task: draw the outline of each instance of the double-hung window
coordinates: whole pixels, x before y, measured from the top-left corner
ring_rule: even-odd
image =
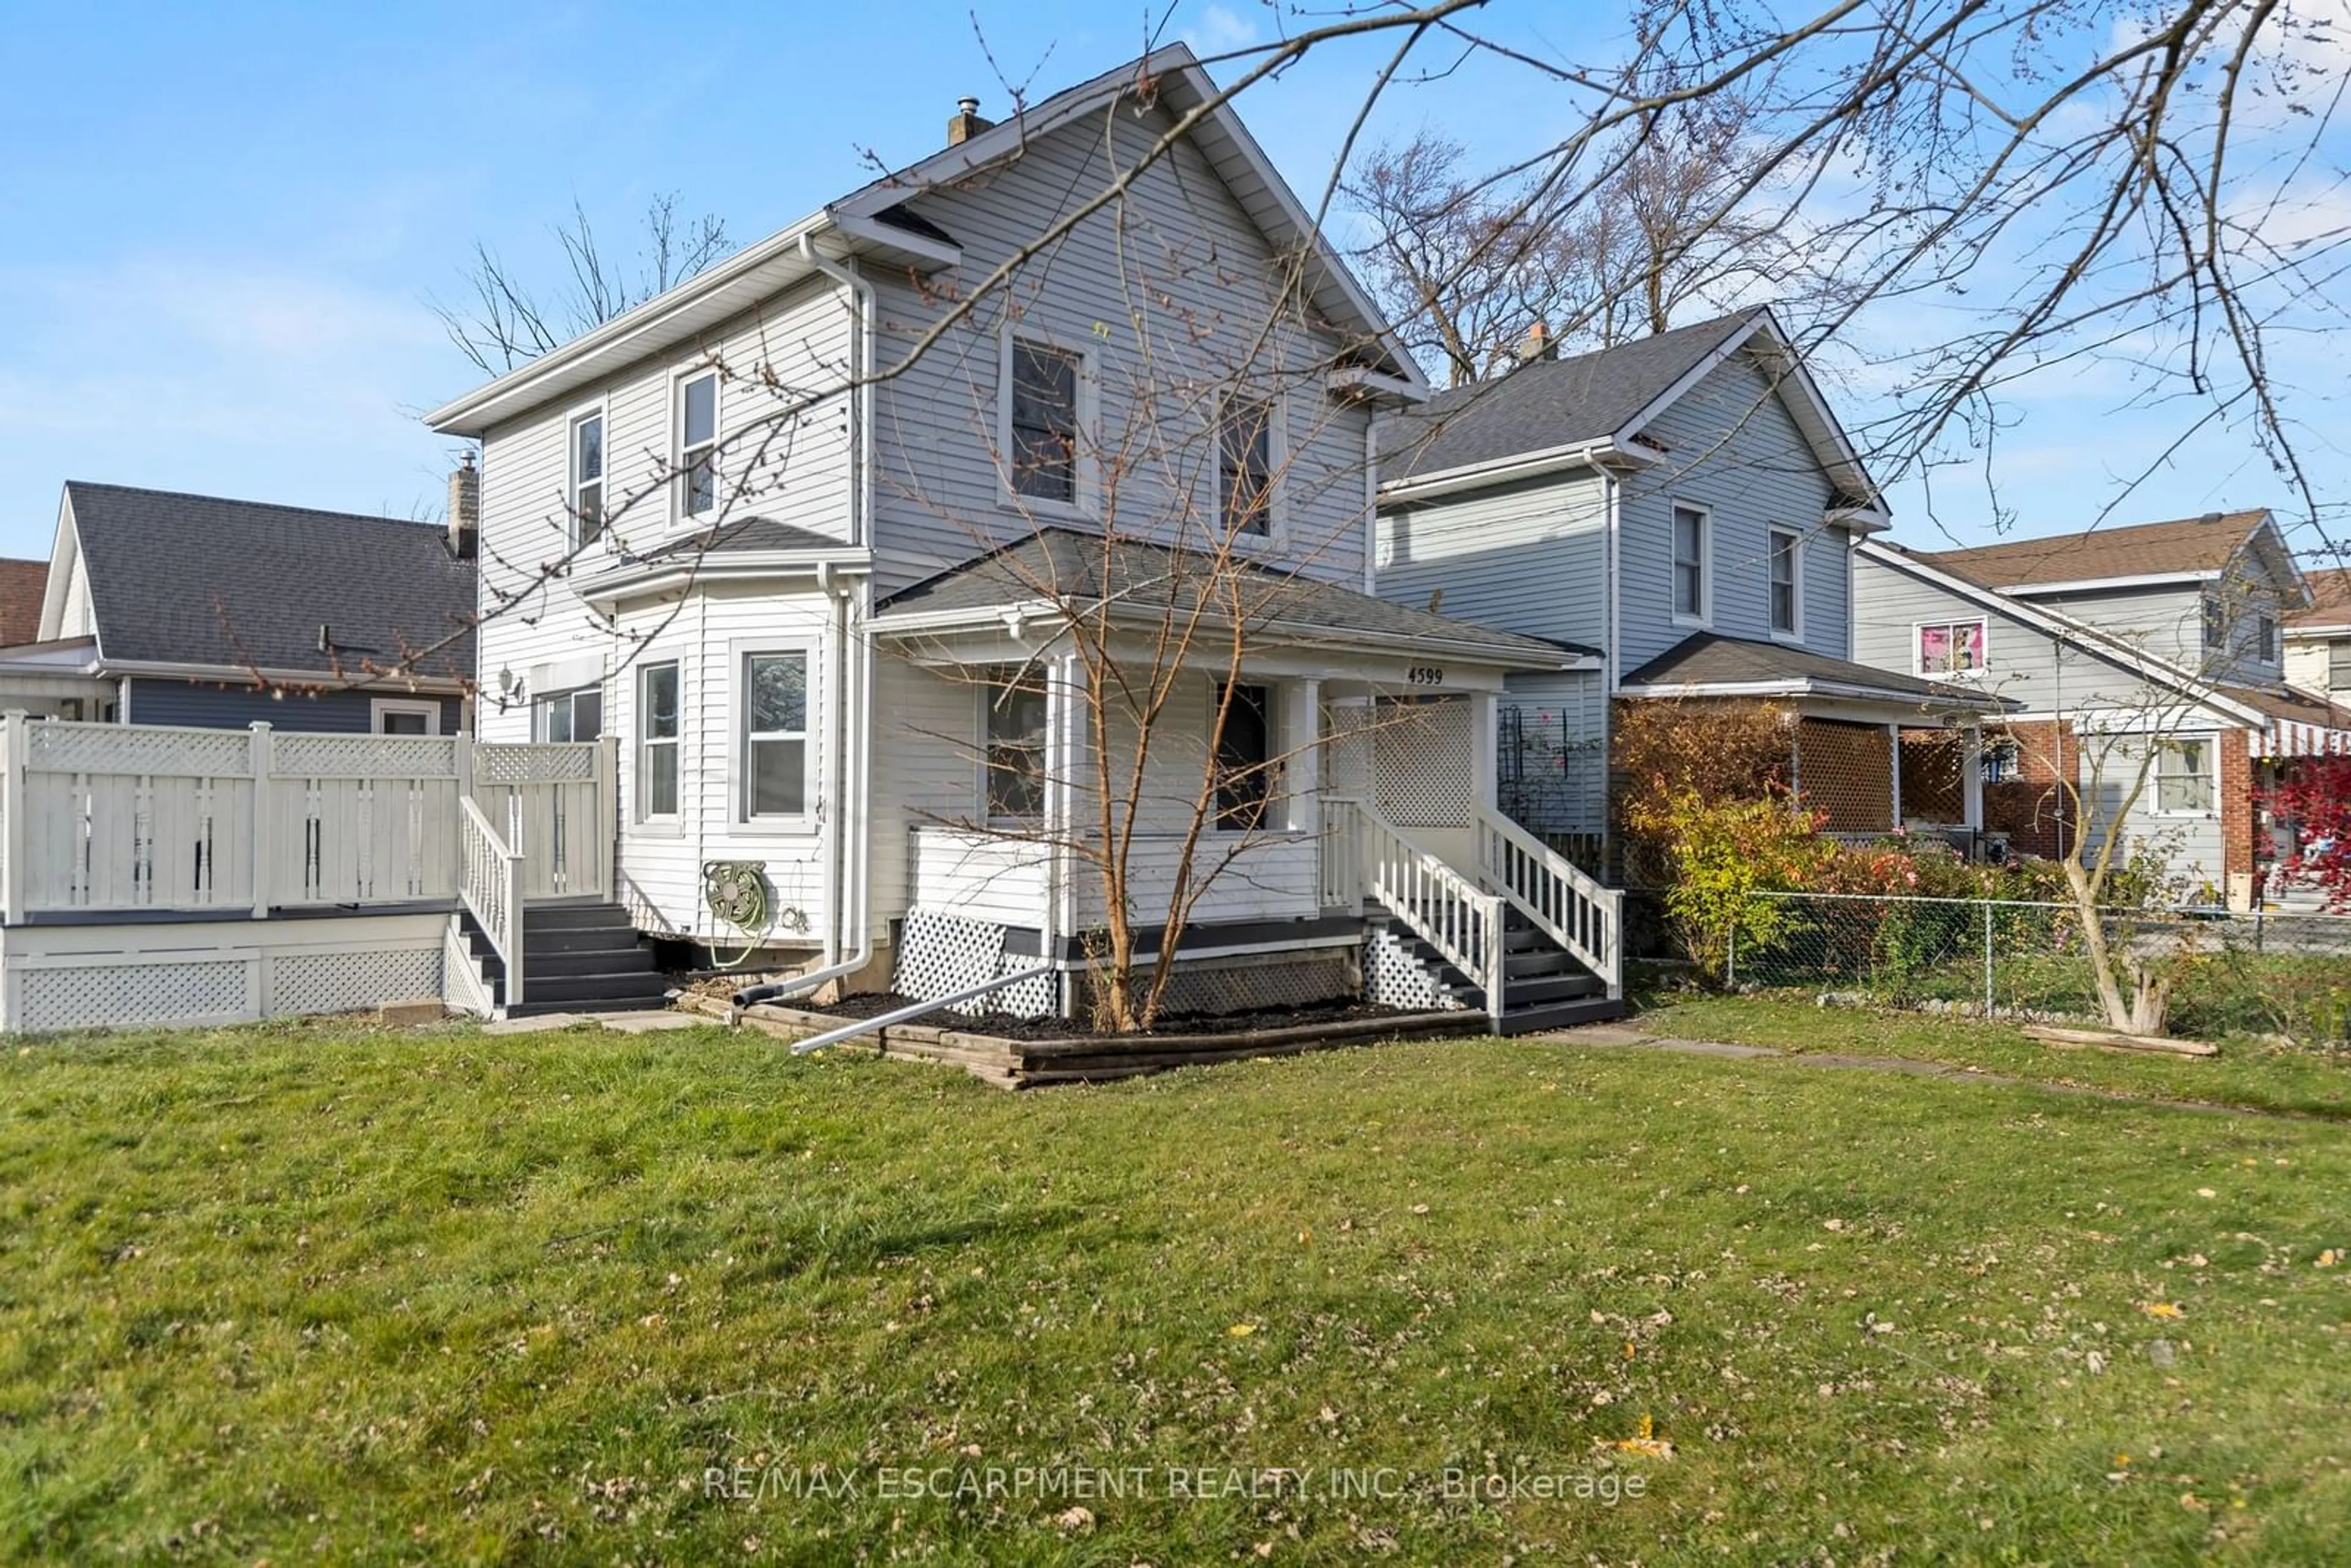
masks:
[[[2155,773],[2156,808],[2160,814],[2209,813],[2214,810],[2217,789],[2213,765],[2216,748],[2210,737],[2170,738],[2158,743]]]
[[[578,415],[570,423],[570,496],[572,521],[572,542],[575,549],[590,545],[603,534],[605,517],[605,418],[600,411]]]
[[[2279,660],[2278,622],[2273,615],[2264,612],[2256,619],[2256,656],[2263,664],[2276,664]]]
[[[742,742],[743,811],[745,819],[797,818],[806,814],[808,775],[809,654],[804,651],[747,653],[743,662]]]
[[[986,813],[989,822],[1033,821],[1043,815],[1047,705],[1045,687],[1040,679],[1008,673],[982,686]]]
[[[1792,529],[1774,528],[1767,532],[1767,573],[1770,626],[1775,635],[1792,637],[1801,634],[1801,536]]]
[[[2225,645],[2227,618],[2221,600],[2218,594],[2207,593],[2201,599],[2201,633],[2203,649],[2207,655],[2218,655]]]
[[[1084,365],[1081,355],[1031,340],[1014,337],[1009,344],[1009,392],[1007,414],[1008,462],[1012,490],[1018,497],[1074,506],[1079,498],[1080,401]]]
[[[538,741],[557,743],[593,741],[601,737],[602,687],[588,686],[538,697],[533,703],[533,733]]]
[[[2351,638],[2332,639],[2327,644],[2328,659],[2328,686],[2330,691],[2351,690]]]
[[[714,515],[718,502],[717,432],[719,378],[716,370],[687,377],[677,383],[676,425],[678,435],[676,467],[679,488],[679,512],[687,518],[700,518]]]
[[[673,661],[643,665],[639,671],[637,715],[639,807],[640,819],[674,818],[679,812],[680,785],[679,750],[681,729],[680,664]]]
[[[1985,668],[1985,623],[1980,620],[1922,625],[1917,629],[1917,674],[1932,678],[1978,674]]]
[[[1272,713],[1269,688],[1255,685],[1217,685],[1212,695],[1225,709],[1215,756],[1216,822],[1219,830],[1248,831],[1262,826],[1271,797],[1274,768]]]
[[[1677,621],[1702,622],[1707,618],[1709,591],[1707,559],[1710,519],[1702,508],[1677,505],[1673,509],[1673,615]]]
[[[1218,407],[1218,497],[1223,531],[1229,535],[1269,536],[1272,530],[1275,451],[1273,437],[1276,404],[1269,399],[1227,397]]]

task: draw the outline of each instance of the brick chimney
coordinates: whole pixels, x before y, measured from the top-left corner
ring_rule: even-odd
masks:
[[[967,96],[958,99],[956,111],[947,122],[947,142],[949,146],[958,145],[972,137],[991,128],[992,122],[980,117],[977,112],[979,102],[978,98]]]
[[[459,466],[451,473],[448,485],[447,520],[449,544],[453,554],[459,559],[475,559],[478,551],[479,511],[479,475],[475,467],[474,454],[468,451],[461,455]]]

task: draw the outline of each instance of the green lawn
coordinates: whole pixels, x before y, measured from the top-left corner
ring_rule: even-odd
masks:
[[[1532,1041],[1419,1042],[1012,1097],[944,1070],[851,1058],[791,1061],[761,1036],[387,1033],[325,1025],[5,1048],[0,1091],[0,1555],[79,1561],[1134,1562],[2277,1562],[2336,1560],[2351,1514],[2351,1265],[2319,1267],[2323,1249],[2351,1249],[2351,1141],[2338,1124],[2104,1103],[2040,1091]],[[1567,1498],[1448,1496],[1445,1469],[1558,1479]],[[909,1499],[904,1471],[984,1485],[995,1466],[1009,1496]],[[1071,1466],[1109,1468],[1126,1498],[1038,1496]],[[1815,1036],[1869,1050],[1871,1018],[1813,1015]],[[1311,1471],[1232,1496],[1234,1469]],[[855,1496],[795,1480],[820,1463]],[[1619,1448],[1646,1427],[1671,1455]]]

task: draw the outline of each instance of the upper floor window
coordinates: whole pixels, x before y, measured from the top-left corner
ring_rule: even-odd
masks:
[[[1084,363],[1081,355],[1038,341],[1016,337],[1010,341],[1007,458],[1014,494],[1033,499],[1071,505],[1078,501],[1080,404]]]
[[[1985,622],[1976,620],[1957,622],[1921,624],[1917,630],[1917,673],[1922,676],[1936,677],[1975,674],[1985,669],[1986,651]]]
[[[687,378],[677,383],[677,405],[679,509],[682,516],[699,518],[716,512],[718,495],[716,443],[719,378],[714,370]]]
[[[578,549],[592,543],[603,533],[605,516],[605,418],[600,411],[576,416],[570,423],[570,495],[573,546]]]
[[[1042,816],[1045,777],[1044,760],[1048,700],[1042,682],[1031,675],[1003,677],[982,686],[986,813],[990,821],[1029,820]]]
[[[2351,639],[2338,638],[2330,641],[2327,645],[2328,660],[2328,685],[2330,690],[2351,689]]]
[[[538,697],[533,704],[533,731],[536,740],[556,743],[594,741],[601,736],[602,687],[589,686]]]
[[[679,812],[680,779],[681,689],[679,663],[673,661],[643,665],[638,675],[639,818],[675,818]]]
[[[2279,660],[2278,622],[2273,615],[2263,613],[2256,619],[2256,656],[2263,664],[2276,664]]]
[[[1218,497],[1223,531],[1265,537],[1271,533],[1275,456],[1273,437],[1276,404],[1268,399],[1228,397],[1220,402],[1218,424]]]
[[[1801,592],[1800,588],[1801,537],[1794,530],[1776,528],[1769,530],[1767,570],[1770,628],[1777,635],[1796,636],[1801,631]]]
[[[2220,598],[2217,594],[2206,593],[2201,600],[2201,633],[2203,648],[2207,653],[2216,653],[2223,647],[2226,629],[2226,617]]]
[[[1703,508],[1677,505],[1673,510],[1673,614],[1677,621],[1700,622],[1707,620],[1710,591],[1708,561],[1710,518]]]
[[[2210,737],[2165,740],[2158,745],[2155,773],[2156,810],[2162,813],[2209,813],[2213,810],[2218,788],[2213,767],[2215,748]]]
[[[1217,685],[1212,696],[1225,710],[1216,749],[1216,826],[1226,831],[1249,831],[1262,826],[1272,793],[1274,762],[1271,702],[1268,687],[1256,685]]]
[[[806,813],[808,762],[808,654],[804,650],[786,653],[754,653],[746,656],[743,673],[745,688],[743,744],[744,813],[747,818],[802,816]]]

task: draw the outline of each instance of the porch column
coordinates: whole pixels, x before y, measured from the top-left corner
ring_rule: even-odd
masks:
[[[1042,961],[1057,960],[1060,939],[1072,929],[1075,913],[1073,862],[1068,843],[1077,817],[1075,796],[1078,755],[1084,729],[1082,673],[1075,655],[1062,654],[1046,661],[1046,700],[1042,826],[1047,851],[1045,907],[1042,913]],[[1063,977],[1057,973],[1053,983],[1058,1013],[1068,1016],[1067,998],[1062,993]]]
[[[1319,728],[1321,682],[1311,678],[1287,683],[1281,689],[1280,742],[1287,787],[1284,792],[1286,827],[1292,832],[1319,832],[1321,738]]]
[[[1469,692],[1472,799],[1479,809],[1490,811],[1497,809],[1498,765],[1497,754],[1498,695],[1491,689]]]
[[[1980,723],[1970,723],[1965,732],[1962,754],[1963,822],[1970,829],[1980,831],[1985,827],[1982,788],[1982,738]]]

